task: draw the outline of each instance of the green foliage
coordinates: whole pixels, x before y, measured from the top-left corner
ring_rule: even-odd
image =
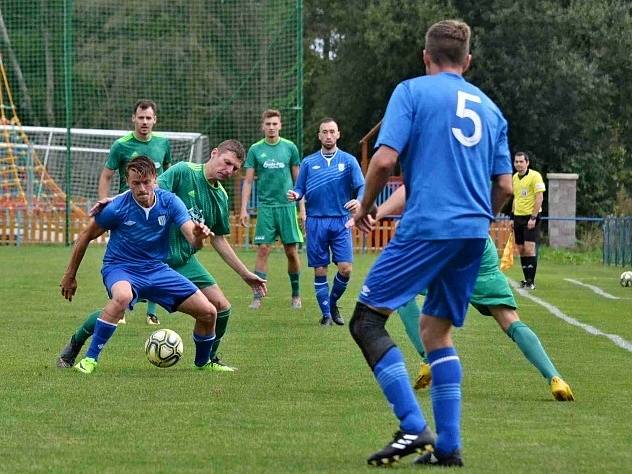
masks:
[[[623,0],[562,2],[551,0],[520,2],[497,0],[445,2],[384,0],[371,2],[306,1],[306,11],[322,10],[324,17],[316,29],[310,26],[311,17],[306,18],[306,53],[308,67],[316,67],[305,87],[306,101],[314,106],[306,109],[306,124],[312,124],[324,114],[339,117],[343,134],[343,145],[353,152],[358,150],[357,141],[380,120],[393,87],[400,81],[423,73],[421,58],[424,33],[429,25],[440,19],[454,17],[467,21],[473,28],[472,70],[466,75],[499,104],[509,122],[511,149],[530,151],[534,168],[542,172],[574,172],[579,174],[577,203],[579,215],[606,215],[612,211],[617,188],[632,190],[632,83],[632,21],[629,2]],[[335,31],[339,40],[335,45],[333,57],[310,57],[309,44]],[[312,129],[305,136],[315,136]]]
[[[330,472],[343,473],[368,472],[365,458],[387,441],[398,426],[347,327],[320,329],[311,271],[304,270],[301,277],[304,299],[303,311],[291,311],[284,252],[271,254],[269,279],[270,295],[258,313],[247,309],[251,292],[214,252],[202,251],[199,259],[213,271],[234,308],[228,332],[220,350],[223,358],[240,369],[234,374],[200,373],[192,370],[191,318],[180,314],[168,315],[161,311],[162,326],[176,330],[185,340],[185,358],[171,369],[158,369],[147,363],[142,345],[153,328],[144,324],[144,304],[129,316],[127,325],[120,327],[104,351],[97,372],[87,377],[72,370],[56,369],[56,355],[85,315],[106,300],[98,270],[103,249],[90,247],[79,275],[79,291],[71,304],[61,299],[57,286],[69,255],[66,247],[4,247],[0,248],[0,299],[4,308],[0,320],[3,337],[0,409],[0,452],[3,472],[235,472],[264,473]],[[470,309],[464,329],[455,331],[455,342],[464,367],[462,432],[467,473],[616,472],[632,464],[629,439],[631,377],[623,376],[632,370],[631,354],[604,337],[596,337],[555,317],[533,301],[517,295],[521,317],[538,335],[558,369],[575,390],[576,403],[554,403],[545,381],[493,322]],[[632,289],[619,287],[619,269],[596,264],[570,265],[541,260],[536,295],[579,321],[632,342],[632,321],[628,310]],[[350,286],[341,303],[343,314],[348,320],[363,278],[376,255],[357,255]],[[411,376],[417,371],[418,359],[395,315],[386,327],[405,354]],[[564,280],[569,277],[601,287],[621,300],[607,300]],[[429,390],[417,394],[428,418],[432,421]],[[255,258],[254,252],[242,252],[241,256],[251,268]],[[403,460],[397,470],[412,471],[411,458]],[[518,280],[519,270],[513,268],[512,276]]]

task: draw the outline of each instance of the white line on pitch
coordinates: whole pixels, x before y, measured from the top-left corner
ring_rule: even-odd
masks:
[[[610,294],[606,292],[599,288],[599,287],[584,283],[580,281],[568,278],[564,278],[564,280],[579,286],[582,286],[590,289],[597,294],[606,298],[616,300],[620,299],[620,298]]]
[[[632,353],[632,344],[618,335],[605,333],[598,329],[590,325],[578,321],[562,312],[560,309],[549,303],[533,295],[526,290],[519,288],[518,284],[515,280],[508,279],[510,283],[520,295],[544,307],[552,314],[558,318],[572,325],[580,328],[592,335],[605,337],[612,341],[615,345]]]

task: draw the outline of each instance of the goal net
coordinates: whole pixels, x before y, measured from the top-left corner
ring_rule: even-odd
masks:
[[[66,178],[67,154],[67,136],[65,128],[0,125],[0,131],[4,137],[0,142],[0,189],[3,207],[28,210],[46,208],[63,209],[65,205],[65,192],[69,189],[74,209],[87,211],[98,198],[98,180],[113,142],[130,131],[122,130],[71,129],[71,159],[70,181]],[[169,139],[172,151],[173,162],[184,161],[203,162],[208,155],[209,151],[208,139],[204,135],[197,133],[167,132],[157,132]],[[118,193],[119,179],[112,179],[111,195]]]

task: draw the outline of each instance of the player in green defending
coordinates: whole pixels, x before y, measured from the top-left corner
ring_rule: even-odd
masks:
[[[128,188],[125,178],[125,172],[128,162],[136,156],[146,156],[154,162],[157,176],[159,176],[170,166],[172,159],[170,144],[166,138],[152,131],[157,121],[157,107],[154,101],[143,99],[137,101],[134,105],[131,120],[134,126],[134,130],[115,141],[112,145],[106,162],[99,178],[98,193],[99,199],[104,199],[110,196],[111,182],[115,172],[119,174],[119,194]],[[150,325],[160,325],[156,309],[156,304],[148,301],[146,322]],[[118,324],[125,324],[126,320],[124,315]]]
[[[574,396],[569,385],[561,377],[542,345],[537,335],[520,319],[516,310],[517,304],[506,278],[499,268],[497,251],[490,237],[486,244],[474,290],[470,302],[481,314],[493,317],[503,331],[516,343],[527,359],[548,381],[552,395],[557,401],[574,401]],[[407,335],[415,347],[422,360],[414,385],[414,389],[426,388],[431,382],[431,371],[419,333],[419,319],[421,312],[414,298],[397,310],[405,327]],[[385,216],[401,214],[405,203],[405,187],[401,186],[377,210],[376,221]]]
[[[181,162],[176,164],[158,178],[158,184],[161,188],[172,192],[182,199],[186,206],[192,220],[203,223],[212,231],[211,244],[227,264],[232,269],[254,290],[264,295],[267,291],[265,281],[248,270],[236,254],[225,237],[230,231],[228,197],[220,182],[234,175],[240,168],[244,159],[245,151],[241,143],[235,140],[228,140],[219,144],[211,153],[210,159],[204,164]],[[170,231],[169,255],[166,262],[172,268],[195,284],[217,310],[217,318],[215,327],[216,337],[211,350],[211,358],[207,368],[214,371],[231,372],[237,370],[225,364],[218,358],[217,351],[226,329],[231,312],[231,306],[215,279],[198,260],[195,254],[196,250],[186,240],[175,226]],[[97,319],[102,311],[98,310],[92,313],[76,331],[62,351],[56,365],[61,368],[72,367],[77,356],[88,338],[92,335]],[[92,210],[95,214],[109,200],[101,200]]]

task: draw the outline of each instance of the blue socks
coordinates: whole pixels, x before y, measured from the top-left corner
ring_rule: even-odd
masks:
[[[346,289],[350,278],[342,276],[338,271],[334,278],[330,298],[330,306],[335,305],[341,296],[342,296]]]
[[[449,454],[461,447],[460,430],[461,402],[461,389],[462,371],[460,361],[454,347],[446,347],[432,351],[428,355],[428,359],[431,366],[432,379],[431,392],[431,397],[437,433],[436,450],[444,454]]]
[[[402,354],[398,347],[394,346],[388,350],[374,367],[374,374],[381,389],[387,399],[391,405],[396,416],[400,421],[400,429],[408,433],[419,433],[423,431],[427,425],[418,403],[411,385]]]
[[[318,303],[323,316],[331,317],[331,312],[329,304],[329,289],[327,280],[327,276],[314,276],[314,285],[316,297]]]
[[[193,341],[194,341],[196,350],[194,363],[196,367],[201,367],[208,363],[210,359],[211,350],[215,339],[215,335],[208,336],[198,335],[193,332]]]
[[[114,333],[117,327],[117,324],[110,323],[98,318],[96,321],[90,346],[86,354],[87,357],[97,360],[103,348]]]

